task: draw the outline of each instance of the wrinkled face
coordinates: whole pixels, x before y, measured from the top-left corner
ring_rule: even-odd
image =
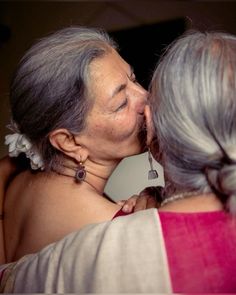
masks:
[[[96,59],[90,63],[89,95],[94,101],[93,107],[89,113],[86,122],[86,126],[82,133],[82,143],[88,148],[90,158],[95,161],[104,160],[119,160],[128,156],[140,153],[142,148],[140,143],[139,136],[140,130],[144,125],[144,108],[147,102],[147,93],[136,81],[130,65],[125,62],[116,51],[112,49],[112,51],[104,56]]]

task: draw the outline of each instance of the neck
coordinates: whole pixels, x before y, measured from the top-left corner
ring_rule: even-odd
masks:
[[[103,193],[108,180],[112,173],[119,163],[119,161],[114,162],[110,163],[99,163],[92,161],[88,158],[83,165],[86,172],[86,176],[84,180],[83,181],[89,185],[93,190],[102,195]],[[64,163],[63,168],[63,169],[59,174],[63,175],[68,177],[75,178],[75,174],[78,168],[78,164],[69,160]]]
[[[172,196],[168,198],[163,201],[161,207],[158,209],[161,211],[185,212],[202,212],[211,211],[222,210],[223,206],[220,200],[212,193],[201,193],[192,192],[188,193],[185,193]]]

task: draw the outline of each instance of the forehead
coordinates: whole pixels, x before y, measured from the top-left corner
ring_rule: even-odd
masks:
[[[95,59],[91,62],[89,67],[90,71],[91,74],[96,76],[97,72],[102,71],[104,75],[108,74],[112,69],[117,70],[115,71],[129,70],[130,68],[129,64],[121,57],[117,51],[112,48],[111,49],[111,50],[106,52],[105,55],[102,56]],[[109,71],[105,71],[105,69],[107,70]]]
[[[106,95],[112,94],[113,89],[119,84],[124,83],[127,78],[127,74],[129,77],[131,70],[130,65],[113,49],[107,53],[103,56],[95,59],[90,63],[89,68],[89,86],[90,90],[95,91],[102,90],[108,94]]]

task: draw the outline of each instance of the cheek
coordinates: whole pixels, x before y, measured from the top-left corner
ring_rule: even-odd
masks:
[[[114,142],[120,142],[125,140],[132,136],[134,132],[137,129],[136,124],[136,120],[133,119],[135,118],[130,118],[123,116],[115,116],[115,114],[113,118],[109,120],[105,120],[102,122],[95,124],[93,132],[97,137]]]
[[[126,139],[133,135],[135,133],[136,135],[138,127],[137,124],[137,116],[133,111],[133,113],[126,111],[128,112],[124,112],[116,117],[113,122],[112,127],[112,135],[115,136],[119,137],[122,141],[122,139]]]

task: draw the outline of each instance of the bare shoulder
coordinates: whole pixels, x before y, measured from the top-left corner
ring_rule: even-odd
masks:
[[[5,244],[7,261],[11,261],[15,256],[16,249],[17,249],[24,239],[26,233],[25,228],[29,219],[29,216],[32,216],[33,212],[33,208],[34,200],[37,196],[37,191],[36,187],[34,183],[34,177],[30,171],[24,171],[16,176],[10,184],[7,191],[5,196],[4,209],[4,224]]]
[[[55,188],[52,181],[43,173],[33,173],[30,171],[24,171],[15,177],[9,186],[5,197],[4,212],[5,216],[4,227],[7,261],[11,261],[27,254],[38,251],[44,246],[56,240],[57,236],[57,221],[55,218],[57,211],[57,207],[52,202],[53,192],[55,192]]]
[[[14,244],[8,234],[8,244],[15,245],[16,253],[15,257],[18,258],[25,254],[31,253],[39,250],[45,246],[62,238],[68,234],[79,229],[88,224],[101,222],[111,220],[120,207],[114,203],[83,188],[83,186],[73,185],[70,180],[51,177],[43,174],[33,175],[25,173],[14,183],[9,193],[8,210],[9,214],[8,223],[8,232],[11,232],[11,237],[14,237]],[[12,209],[17,202],[19,206],[16,213]],[[13,227],[12,220],[17,221],[18,227]],[[21,195],[17,200],[16,189]]]

